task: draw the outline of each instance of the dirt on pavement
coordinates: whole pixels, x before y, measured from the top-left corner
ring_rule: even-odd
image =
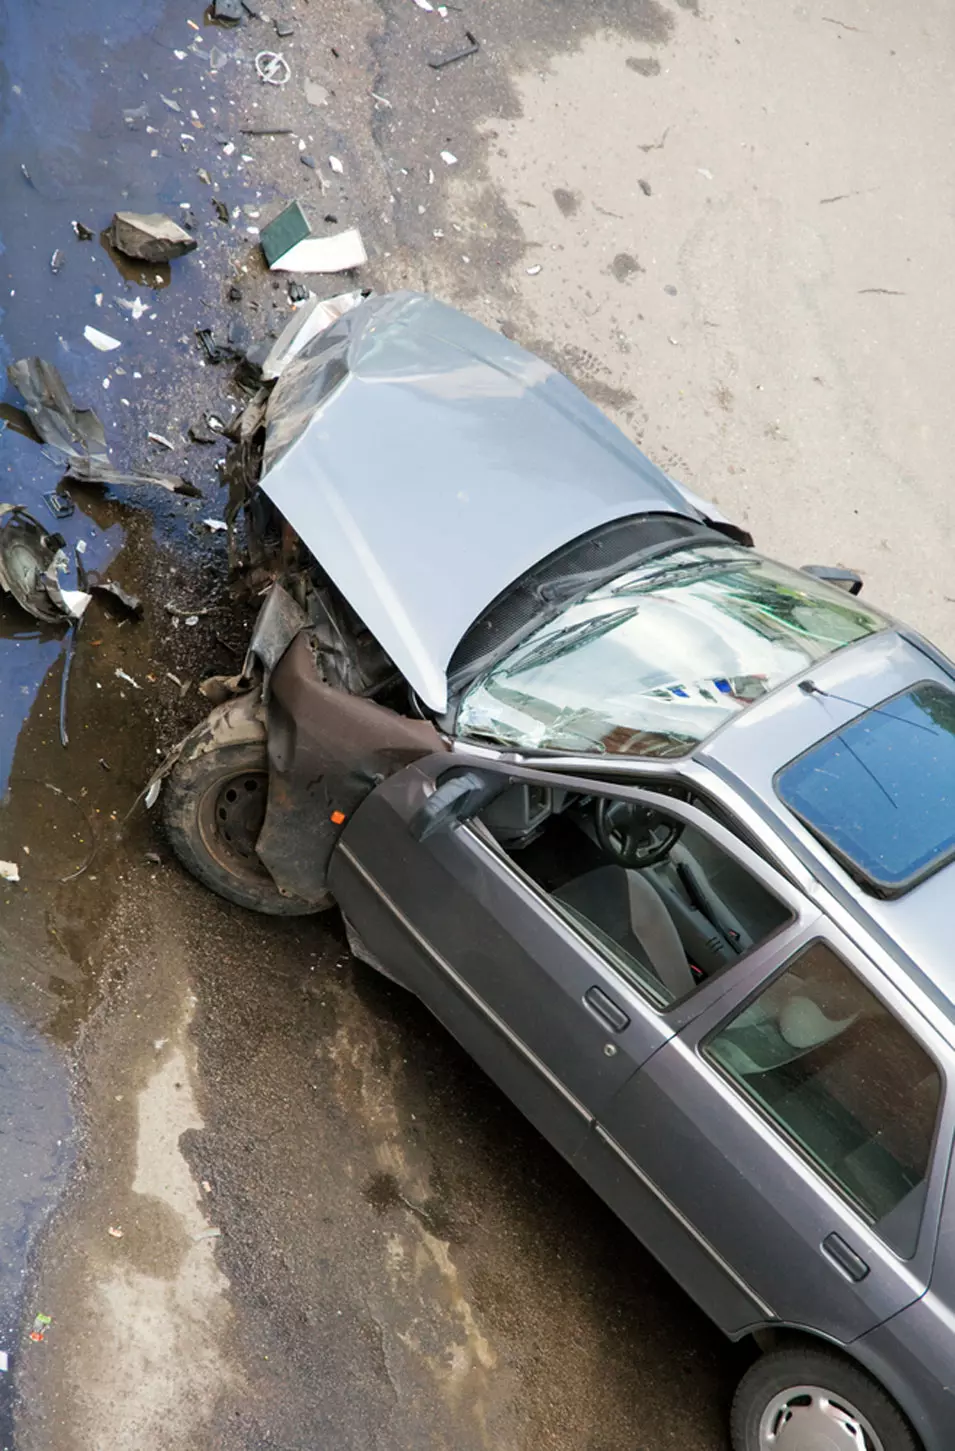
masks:
[[[119,827],[153,760],[202,710],[189,681],[234,662],[244,629],[228,608],[188,628],[163,610],[169,597],[222,604],[224,552],[196,521],[219,503],[216,456],[182,443],[206,495],[198,505],[114,496],[84,505],[123,582],[148,598],[146,622],[79,636],[70,753],[56,739],[58,642],[31,636],[26,721],[19,722],[2,858],[43,835],[53,799],[59,852],[22,894],[3,892],[2,998],[54,1059],[35,1168],[58,1207],[34,1246],[11,1359],[19,1451],[354,1448],[724,1449],[727,1403],[747,1352],[728,1345],[413,1001],[350,959],[335,915],[286,922],[246,917],[182,877],[147,819]],[[144,390],[124,411],[115,374],[104,405],[126,449],[149,427],[181,437],[196,411],[230,407],[227,373],[197,367],[193,330],[200,319],[274,330],[289,312],[285,291],[260,267],[256,230],[293,194],[330,228],[359,223],[371,254],[362,285],[430,289],[556,361],[662,465],[752,530],[766,553],[861,569],[869,597],[955,648],[947,565],[953,503],[942,469],[951,432],[952,95],[953,34],[944,0],[921,0],[898,14],[859,0],[839,6],[646,1],[584,5],[469,0],[445,21],[405,0],[289,4],[206,39],[230,53],[217,81],[193,66],[199,11],[171,3],[147,37],[126,36],[121,64],[156,77],[180,68],[184,114],[198,110],[202,158],[171,132],[157,138],[167,209],[208,200],[199,165],[245,209],[157,298]],[[281,91],[255,82],[250,62],[265,47],[284,51],[294,80]],[[241,139],[242,178],[213,137],[243,125],[290,127],[292,135]],[[102,844],[96,863],[72,884],[49,880],[81,860],[89,828]],[[478,55],[434,71],[468,28],[480,39]],[[38,1309],[54,1317],[43,1344],[26,1334]],[[85,282],[83,321],[96,320],[93,273]],[[34,347],[52,356],[60,321]]]

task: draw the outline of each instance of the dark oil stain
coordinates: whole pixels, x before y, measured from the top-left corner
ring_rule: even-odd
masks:
[[[626,59],[626,66],[637,73],[647,77],[659,75],[661,70],[660,62],[655,58],[650,58],[631,56]]]
[[[627,253],[620,253],[615,256],[611,265],[611,270],[616,280],[622,283],[626,282],[634,275],[644,270],[635,257]]]
[[[393,1174],[384,1171],[373,1174],[362,1190],[363,1196],[378,1214],[383,1214],[389,1210],[403,1204],[404,1200],[397,1179]]]
[[[362,1190],[363,1197],[380,1216],[399,1206],[413,1214],[429,1232],[449,1241],[455,1239],[453,1219],[447,1206],[439,1196],[431,1196],[419,1205],[410,1200],[403,1192],[395,1175],[385,1170],[372,1175]]]
[[[555,188],[553,193],[554,200],[561,213],[565,216],[572,216],[576,214],[579,208],[580,202],[579,194],[564,188]]]

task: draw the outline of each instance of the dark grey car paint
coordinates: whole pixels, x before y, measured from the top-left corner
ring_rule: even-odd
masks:
[[[917,1036],[949,1077],[953,1051],[892,981],[790,881],[722,828],[678,801],[667,804],[705,829],[793,909],[793,921],[776,936],[669,1012],[657,1012],[578,936],[477,825],[466,824],[417,844],[406,827],[449,763],[447,756],[424,759],[377,787],[349,822],[331,862],[331,889],[372,950],[421,998],[549,1140],[555,1144],[719,1325],[733,1337],[770,1326],[791,1326],[843,1346],[884,1383],[919,1429],[927,1451],[948,1451],[955,1398],[937,1382],[881,1364],[895,1349],[893,1326],[908,1325],[935,1345],[955,1289],[947,1284],[932,1315],[930,1283],[953,1130],[953,1102],[946,1096],[918,1245],[911,1260],[902,1260],[740,1097],[697,1052],[699,1042],[805,943],[823,935]],[[553,769],[484,761],[484,768],[569,789],[646,798],[640,789],[567,776]],[[584,995],[600,986],[631,1018],[619,1037],[589,1011]],[[862,1282],[852,1282],[822,1244],[834,1232],[868,1267]]]

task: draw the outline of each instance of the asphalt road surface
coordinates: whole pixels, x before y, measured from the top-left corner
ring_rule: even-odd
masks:
[[[76,491],[77,513],[58,527],[147,604],[139,624],[96,607],[76,639],[66,749],[57,735],[63,638],[0,604],[0,855],[21,865],[21,882],[0,892],[0,1340],[0,1445],[25,1451],[315,1451],[670,1451],[725,1451],[727,1406],[747,1352],[725,1341],[411,999],[349,958],[337,919],[251,920],[182,876],[148,819],[126,816],[158,752],[203,714],[195,680],[236,666],[246,624],[227,596],[225,546],[200,523],[223,510],[219,448],[190,441],[188,425],[238,406],[228,369],[205,366],[194,329],[262,336],[289,316],[288,296],[260,264],[257,231],[295,194],[314,218],[360,225],[370,254],[362,285],[429,289],[554,360],[657,461],[751,530],[766,553],[860,569],[870,598],[955,650],[950,566],[955,194],[955,33],[947,0],[892,6],[856,0],[594,0],[464,0],[443,19],[408,0],[263,0],[236,30],[214,27],[183,0],[147,7],[134,0],[0,0],[0,362],[37,354],[58,364],[77,400],[97,406],[120,462],[155,462],[188,475],[204,494],[197,502],[135,490]],[[194,224],[200,250],[157,278],[121,274],[97,237],[118,208],[168,211]],[[43,511],[58,468],[10,427],[0,434],[0,497]],[[260,84],[251,62],[261,49],[282,50],[292,75],[284,89]],[[117,337],[121,349],[102,355],[82,340],[87,322]],[[436,71],[471,30],[478,54]],[[52,1318],[42,1342],[28,1337],[38,1311]]]

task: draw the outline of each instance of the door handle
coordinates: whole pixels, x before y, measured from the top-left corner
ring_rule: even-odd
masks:
[[[598,987],[594,986],[587,990],[584,996],[584,1000],[591,1010],[616,1032],[622,1032],[629,1024],[630,1018],[611,998]]]
[[[870,1272],[869,1265],[834,1231],[823,1240],[822,1249],[849,1279],[855,1282],[863,1280]]]

